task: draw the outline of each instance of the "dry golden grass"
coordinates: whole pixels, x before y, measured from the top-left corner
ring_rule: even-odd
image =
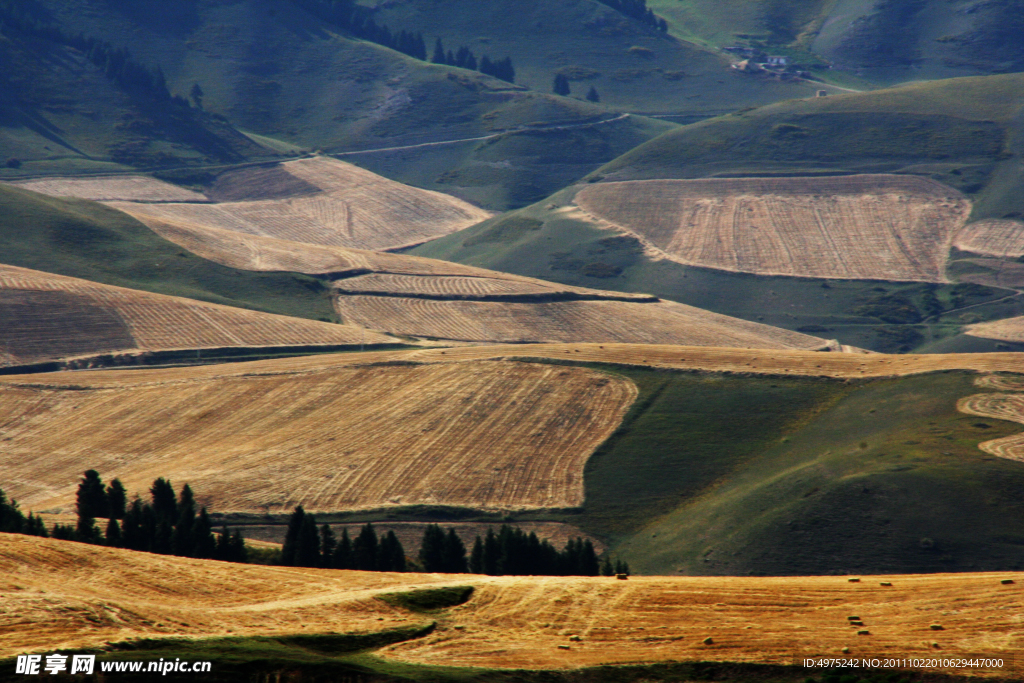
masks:
[[[134,638],[304,634],[369,631],[418,623],[423,619],[373,598],[382,593],[428,586],[473,585],[477,589],[469,602],[437,616],[438,628],[431,636],[387,647],[379,653],[387,658],[420,664],[540,669],[563,669],[602,664],[674,661],[714,661],[789,664],[805,657],[843,657],[842,647],[850,647],[849,658],[1002,656],[1008,666],[998,673],[1009,680],[1024,675],[1024,662],[1012,656],[1024,646],[1018,615],[1024,583],[1020,573],[948,574],[863,577],[857,584],[844,577],[633,577],[629,579],[396,574],[237,565],[163,556],[6,534],[0,536],[0,658],[26,652],[81,649]],[[847,616],[860,616],[865,626],[851,626]]]
[[[1003,258],[1015,258],[1024,255],[1024,222],[1011,220],[993,220],[978,221],[965,226],[955,237],[953,245],[960,250]]]
[[[373,328],[392,334],[451,340],[500,342],[572,342],[656,344],[675,344],[774,349],[796,348],[811,349],[825,348],[827,342],[820,338],[722,315],[673,302],[640,303],[614,300],[559,301],[534,303],[446,300],[391,296],[348,295],[335,298],[335,308],[346,323]]]
[[[1023,316],[970,325],[963,332],[972,336],[1011,342],[1024,342],[1024,316]]]
[[[945,264],[953,235],[965,223],[971,204],[954,190],[933,181],[911,176],[861,175],[830,178],[659,180],[600,183],[586,186],[576,196],[575,203],[589,214],[632,233],[673,260],[688,264],[766,275],[945,282]]]
[[[5,324],[0,331],[1,364],[12,365],[123,351],[158,351],[162,350],[303,345],[331,345],[396,342],[391,338],[357,328],[269,314],[105,285],[83,280],[0,264],[0,311]]]
[[[367,632],[419,623],[423,620],[372,598],[373,593],[417,583],[438,582],[438,576],[411,575],[270,567],[192,560],[0,533],[0,659],[19,653],[103,647],[106,643],[139,638],[182,637],[192,638],[334,632]]]
[[[490,217],[490,213],[449,195],[410,187],[332,158],[321,157],[286,162],[270,173],[260,167],[232,172],[230,180],[231,188],[225,195],[244,199],[213,204],[110,202],[112,206],[148,223],[158,221],[187,229],[191,226],[208,227],[311,244],[368,249],[386,249],[423,242],[470,226]]]
[[[422,504],[504,509],[576,507],[583,503],[583,467],[595,448],[615,430],[638,392],[631,381],[580,368],[512,362],[472,362],[425,365],[369,365],[286,372],[249,368],[240,375],[213,377],[143,370],[119,375],[121,384],[112,387],[101,373],[75,373],[74,390],[48,381],[61,375],[35,375],[33,384],[0,383],[0,469],[4,474],[3,489],[26,507],[37,510],[71,509],[78,478],[84,469],[95,468],[110,478],[119,477],[130,492],[144,493],[157,476],[192,485],[203,503],[220,512],[287,512],[300,503],[309,511],[336,511]]]
[[[173,202],[208,202],[207,196],[146,176],[105,176],[88,178],[78,177],[54,177],[12,182],[10,184],[24,189],[52,196],[81,198],[96,201]]]

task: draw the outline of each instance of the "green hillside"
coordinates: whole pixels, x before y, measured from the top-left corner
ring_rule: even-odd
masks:
[[[336,320],[326,287],[318,280],[301,274],[252,272],[231,269],[201,258],[161,238],[145,226],[126,214],[91,201],[55,198],[7,186],[0,187],[0,263],[90,280],[96,282],[291,316],[328,320]]]

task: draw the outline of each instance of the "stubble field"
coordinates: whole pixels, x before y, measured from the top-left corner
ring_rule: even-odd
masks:
[[[585,369],[523,363],[485,361],[428,365],[358,363],[317,370],[275,372],[250,367],[240,375],[187,379],[175,372],[141,370],[120,376],[120,386],[90,385],[89,376],[104,380],[104,373],[75,373],[74,389],[59,383],[60,375],[35,375],[32,384],[0,383],[0,468],[4,473],[3,489],[29,510],[73,509],[75,488],[82,471],[93,467],[109,478],[119,477],[130,492],[144,493],[156,477],[167,477],[179,486],[189,482],[201,502],[217,512],[286,513],[300,503],[309,511],[339,511],[426,504],[497,510],[576,507],[583,501],[583,469],[592,452],[616,429],[638,392],[632,381]]]
[[[609,182],[588,185],[577,193],[575,203],[588,213],[636,235],[648,245],[680,263],[755,274],[852,279],[946,282],[945,263],[954,234],[966,222],[971,203],[953,189],[919,177],[886,175],[859,175],[827,178],[754,178]]]
[[[565,669],[602,664],[687,661],[793,664],[801,657],[950,658],[980,656],[1004,658],[1004,669],[972,672],[1014,678],[1024,670],[1013,656],[1023,645],[1016,616],[1021,600],[1020,573],[906,575],[865,577],[853,584],[845,577],[633,577],[629,579],[395,574],[236,565],[155,555],[20,536],[2,535],[0,562],[0,655],[101,646],[134,638],[278,636],[368,632],[438,621],[432,634],[385,647],[379,654],[388,660],[417,664],[535,669]],[[476,589],[468,603],[427,617],[377,600],[377,595],[416,588],[471,585]]]

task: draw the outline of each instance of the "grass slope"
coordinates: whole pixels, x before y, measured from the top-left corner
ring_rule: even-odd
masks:
[[[235,270],[198,257],[159,236],[130,216],[91,201],[55,198],[7,186],[0,186],[0,250],[4,263],[119,286],[304,318],[331,320],[335,318],[326,286],[315,278],[292,273],[263,273]]]
[[[641,387],[641,394],[620,430],[590,459],[586,472],[587,499],[581,516],[574,523],[611,541],[611,550],[643,574],[803,574],[968,571],[1018,568],[1024,563],[1023,508],[1024,465],[988,456],[976,448],[980,441],[1020,432],[1019,425],[957,413],[956,399],[976,393],[971,373],[953,372],[858,382],[803,378],[677,374],[622,370]]]

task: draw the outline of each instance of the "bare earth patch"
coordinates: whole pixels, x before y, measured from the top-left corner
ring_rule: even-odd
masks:
[[[155,478],[163,476],[180,485],[186,482],[217,512],[287,512],[300,503],[309,511],[339,511],[422,504],[494,509],[562,508],[582,505],[584,465],[595,449],[616,429],[638,392],[631,381],[580,368],[512,362],[473,361],[461,363],[336,366],[303,372],[246,371],[241,375],[186,379],[147,370],[121,375],[122,385],[90,384],[89,376],[102,380],[102,373],[75,373],[75,390],[45,383],[51,376],[35,375],[36,386],[0,383],[0,469],[4,474],[3,489],[28,509],[72,508],[78,479],[84,469],[95,468],[108,478],[119,477],[130,492],[144,493]]]
[[[970,202],[954,190],[928,179],[883,174],[820,178],[751,178],[684,180],[653,180],[601,183],[585,186],[576,196],[575,203],[587,213],[631,233],[670,258],[681,263],[755,274],[831,278],[945,282],[945,264],[953,236],[970,213]]]

